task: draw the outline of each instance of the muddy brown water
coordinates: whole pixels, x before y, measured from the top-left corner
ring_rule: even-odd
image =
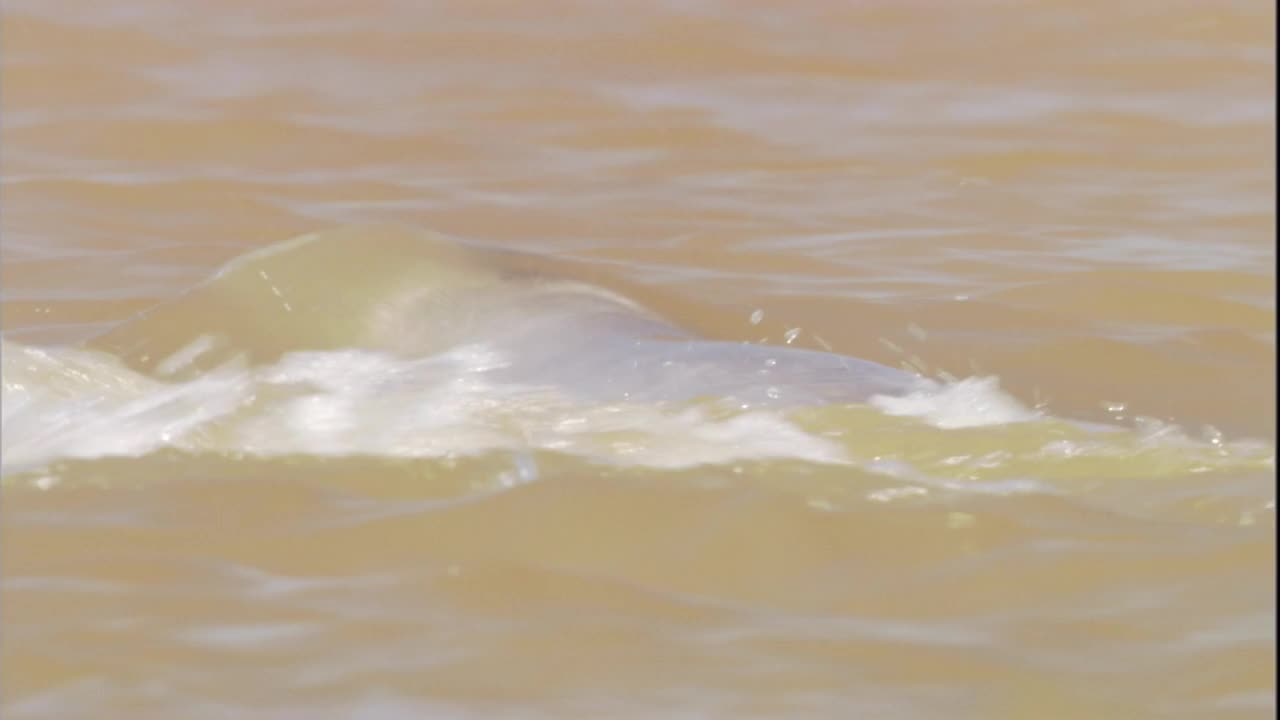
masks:
[[[889,718],[1260,718],[1274,715],[1275,633],[1275,8],[1263,2],[445,2],[103,3],[9,0],[0,19],[0,290],[5,378],[0,674],[5,718],[836,717]],[[367,346],[367,322],[338,308],[301,319],[280,313],[294,290],[230,292],[231,300],[179,299],[229,261],[296,235],[388,222],[444,233],[480,247],[532,253],[528,268],[627,298],[707,339],[836,353],[941,378],[943,391],[885,403],[742,408],[707,397],[680,403],[570,402],[552,389],[492,385],[484,334],[449,357],[388,357]],[[129,362],[127,347],[80,346],[159,302],[181,303],[162,327],[123,326],[177,346],[229,321],[272,329],[247,344],[325,338],[325,349],[169,377]],[[350,287],[365,264],[300,270],[292,287]],[[403,320],[404,308],[367,293],[359,300]]]

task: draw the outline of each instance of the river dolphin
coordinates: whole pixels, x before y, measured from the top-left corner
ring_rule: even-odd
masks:
[[[111,352],[136,370],[155,376],[188,378],[234,358],[265,364],[292,352],[358,349],[416,358],[473,348],[489,357],[482,371],[492,381],[547,387],[588,402],[661,402],[713,398],[763,405],[803,405],[862,402],[877,394],[905,394],[928,383],[918,376],[872,362],[829,352],[703,338],[620,294],[599,286],[543,272],[523,254],[475,247],[441,235],[397,226],[358,226],[307,235],[254,251],[235,259],[187,293],[89,341],[91,348]]]

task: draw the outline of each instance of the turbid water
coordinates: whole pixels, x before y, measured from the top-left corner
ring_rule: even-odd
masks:
[[[972,3],[934,6],[873,3],[131,3],[128,8],[49,0],[5,3],[0,31],[0,300],[3,376],[0,686],[4,718],[835,717],[906,718],[1249,718],[1274,716],[1275,592],[1274,7],[1263,3]]]

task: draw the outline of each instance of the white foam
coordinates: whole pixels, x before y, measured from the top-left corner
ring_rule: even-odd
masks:
[[[879,395],[872,397],[869,403],[888,415],[917,417],[938,428],[949,429],[990,426],[1041,419],[1042,414],[1027,407],[1008,394],[999,389],[998,379],[994,377],[975,377],[948,383],[928,383],[924,388],[899,397]]]
[[[612,463],[670,468],[768,458],[787,458],[823,463],[845,463],[842,447],[830,440],[806,433],[777,411],[760,410],[720,417],[698,407],[631,404],[583,405],[552,388],[494,382],[489,371],[505,367],[509,360],[485,345],[468,345],[428,358],[408,359],[359,350],[291,353],[274,364],[253,369],[234,363],[186,382],[163,382],[133,372],[108,355],[69,349],[43,350],[5,343],[3,377],[3,468],[5,472],[40,466],[56,459],[143,455],[167,447],[197,451],[238,452],[260,455],[443,457],[498,451],[558,450]],[[537,476],[536,465],[521,470],[520,482]]]
[[[802,429],[783,408],[706,403],[585,402],[562,387],[519,384],[504,370],[514,360],[488,344],[463,345],[438,355],[409,359],[361,350],[293,353],[260,368],[234,361],[186,382],[160,380],[135,373],[111,355],[67,348],[37,349],[6,341],[3,345],[3,383],[0,473],[40,469],[59,459],[146,455],[163,448],[272,457],[288,455],[442,458],[506,451],[520,455],[510,483],[530,482],[541,475],[535,451],[553,451],[619,465],[670,469],[756,460],[792,460],[825,464],[852,464],[865,471],[905,479],[924,487],[937,487],[930,473],[963,463],[968,470],[995,468],[1010,461],[1001,450],[974,458],[964,455],[942,457],[932,471],[893,453],[866,452],[861,434],[841,428]],[[922,382],[921,389],[900,397],[876,396],[869,403],[888,415],[913,417],[936,428],[971,428],[1037,420],[1043,417],[999,389],[996,378],[972,378],[951,383]],[[1274,468],[1274,450],[1269,445],[1199,441],[1181,434],[1176,427],[1150,422],[1138,426],[1137,448],[1169,448],[1212,467],[1219,456],[1263,457]],[[1113,443],[1113,427],[1083,439],[1051,438],[1030,451],[1035,458],[1061,462],[1081,456],[1132,454],[1132,443]]]
[[[113,358],[97,353],[66,350],[43,350],[5,342],[3,349],[3,429],[0,433],[0,466],[5,471],[45,463],[58,458],[143,454],[174,443],[211,420],[229,413],[244,401],[246,391],[239,379],[241,372],[229,366],[186,383],[172,384],[155,381],[130,371]]]

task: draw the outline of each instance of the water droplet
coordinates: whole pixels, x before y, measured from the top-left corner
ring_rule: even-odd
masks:
[[[881,489],[867,494],[867,499],[878,502],[890,502],[900,499],[918,497],[924,497],[928,495],[928,490],[924,488],[912,486],[907,486],[903,487],[894,487]]]
[[[1211,444],[1218,447],[1221,447],[1224,441],[1223,433],[1215,427],[1211,425],[1205,425],[1202,429],[1203,437]]]
[[[903,353],[903,349],[889,339],[881,337],[882,338],[878,338],[879,342],[890,350],[901,355]]]
[[[751,313],[749,320],[752,325],[757,325],[762,321],[764,317],[764,313],[762,309],[757,309]]]
[[[788,330],[787,330],[784,336],[785,343],[789,345],[793,343],[798,337],[802,331],[801,328],[793,328]]]
[[[807,499],[806,505],[812,509],[823,512],[831,512],[837,509],[834,503],[825,498],[817,497]]]
[[[519,453],[514,457],[514,461],[517,478],[522,482],[529,482],[537,479],[539,475],[538,467],[532,455],[527,453]]]
[[[775,367],[777,364],[777,360],[774,358],[769,358],[764,361],[765,367]]]
[[[772,386],[766,389],[766,395],[771,399],[777,399],[781,397],[781,391],[776,387]]]

